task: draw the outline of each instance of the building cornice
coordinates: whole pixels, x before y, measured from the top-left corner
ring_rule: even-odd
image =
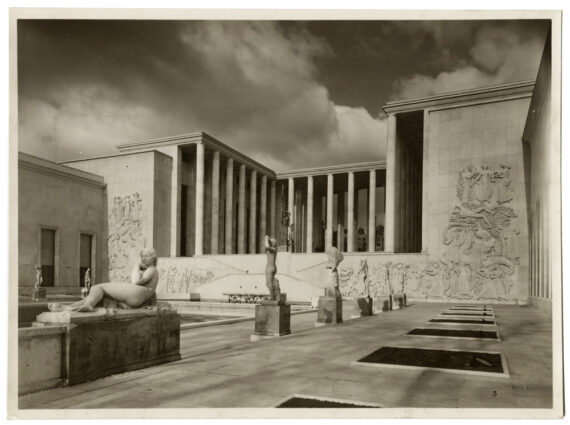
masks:
[[[231,158],[235,161],[270,177],[275,179],[275,172],[267,167],[252,159],[240,152],[223,143],[204,132],[198,132],[187,134],[168,137],[118,145],[117,149],[122,152],[127,153],[136,152],[142,150],[155,149],[168,146],[181,146],[193,144],[203,144],[211,149],[218,151],[225,156]]]
[[[154,149],[150,149],[148,150],[144,150],[133,152],[122,153],[116,154],[106,155],[91,157],[74,159],[70,160],[62,161],[58,164],[69,164],[81,162],[86,161],[99,160],[112,158],[126,156],[136,154],[145,154],[150,153],[159,154],[171,158],[170,156],[162,152],[158,151]]]
[[[499,101],[506,98],[513,98],[528,97],[532,96],[535,82],[533,80],[520,82],[459,91],[412,99],[392,101],[383,106],[383,109],[386,114],[390,114],[423,110],[427,108],[440,107],[459,103],[468,104],[473,102],[490,101]]]
[[[19,151],[18,166],[21,169],[25,169],[44,174],[45,175],[55,176],[76,181],[76,182],[92,186],[101,189],[105,189],[106,185],[102,176],[79,170],[34,156],[20,152]]]
[[[277,179],[293,178],[310,176],[334,174],[339,174],[351,172],[361,172],[373,170],[381,170],[386,169],[386,161],[374,161],[372,162],[368,162],[338,165],[317,167],[288,171],[276,173]]]

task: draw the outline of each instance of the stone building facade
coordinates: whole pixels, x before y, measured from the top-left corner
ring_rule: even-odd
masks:
[[[387,160],[314,168],[277,173],[203,132],[120,145],[117,155],[66,162],[65,166],[100,176],[105,184],[100,218],[104,224],[109,272],[111,280],[126,280],[128,268],[143,246],[153,246],[159,251],[159,297],[187,299],[197,293],[203,299],[222,300],[232,293],[264,293],[264,260],[263,237],[267,234],[276,237],[281,248],[277,258],[278,279],[292,301],[307,301],[322,294],[325,278],[323,250],[334,245],[346,253],[339,268],[340,290],[348,298],[367,294],[381,298],[402,291],[414,300],[525,304],[549,298],[547,229],[557,215],[546,207],[552,202],[554,158],[548,124],[550,79],[548,62],[544,56],[537,82],[523,82],[387,103],[383,108],[387,116]]]
[[[107,249],[106,185],[102,177],[19,152],[18,161],[18,282],[20,294],[30,294],[36,279],[35,265],[41,265],[43,274],[43,286],[47,287],[48,294],[77,292],[82,284],[86,269],[91,268],[91,281],[104,281],[108,279]]]

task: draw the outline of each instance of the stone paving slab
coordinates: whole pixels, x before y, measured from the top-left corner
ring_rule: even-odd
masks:
[[[535,309],[513,306],[493,306],[502,341],[411,338],[405,334],[449,308],[449,304],[415,303],[406,309],[350,320],[338,325],[314,328],[316,313],[291,316],[292,334],[282,338],[251,343],[249,338],[253,331],[252,321],[181,331],[181,361],[104,378],[93,382],[26,395],[19,398],[19,408],[75,409],[120,408],[273,407],[293,393],[380,404],[385,407],[430,407],[434,408],[525,407],[550,408],[552,403],[552,370],[551,325],[547,315]],[[510,378],[501,380],[461,374],[450,374],[431,371],[378,369],[350,366],[352,362],[384,345],[426,348],[500,352],[506,357]]]

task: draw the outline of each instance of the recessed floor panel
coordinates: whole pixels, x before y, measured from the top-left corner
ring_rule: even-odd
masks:
[[[318,397],[299,395],[294,395],[278,405],[279,408],[376,408],[380,407],[379,405],[360,403],[347,400],[342,400]]]
[[[444,315],[471,316],[493,316],[493,314],[489,312],[489,313],[484,312],[480,313],[462,312],[444,312],[440,314]]]
[[[504,372],[501,355],[497,353],[491,353],[464,351],[440,350],[425,349],[421,348],[397,347],[393,347],[385,346],[380,348],[372,353],[359,360],[358,363],[378,364],[432,368],[503,374]]]
[[[495,325],[494,320],[484,318],[478,319],[472,318],[474,319],[463,319],[443,318],[441,319],[436,318],[429,320],[429,322],[438,323],[443,323],[466,324],[470,324],[491,325]]]
[[[406,334],[410,335],[429,336],[452,337],[456,337],[486,339],[498,339],[497,331],[478,330],[456,329],[449,329],[427,328],[416,328]]]

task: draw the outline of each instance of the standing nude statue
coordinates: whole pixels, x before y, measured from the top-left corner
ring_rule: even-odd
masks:
[[[82,299],[83,298],[85,298],[88,294],[90,290],[91,286],[91,279],[90,275],[91,273],[90,268],[88,268],[85,273],[84,278],[84,286],[81,290]]]
[[[92,286],[88,295],[82,300],[72,304],[64,305],[66,304],[53,303],[48,305],[49,311],[68,311],[89,312],[96,311],[96,308],[103,298],[112,300],[118,303],[120,307],[127,308],[136,308],[140,307],[154,295],[159,277],[156,267],[158,255],[155,249],[147,248],[141,251],[140,255],[141,259],[140,263],[135,266],[131,275],[131,279],[132,283],[117,282],[103,283]]]
[[[40,265],[36,264],[35,266],[36,274],[36,281],[34,287],[35,289],[39,289],[41,286],[43,282],[42,272],[42,268]]]
[[[331,247],[325,251],[328,258],[328,261],[326,267],[328,273],[326,285],[325,290],[325,296],[330,297],[340,298],[341,296],[339,288],[339,284],[338,273],[337,268],[339,264],[344,258],[342,253],[335,247]]]
[[[276,266],[277,244],[277,240],[266,235],[264,241],[265,250],[267,257],[267,262],[265,271],[266,281],[266,285],[269,291],[270,296],[272,301],[279,300],[280,296],[280,290],[279,281],[275,277],[277,269]]]
[[[370,297],[370,294],[368,282],[368,268],[367,259],[361,259],[360,262],[360,267],[358,273],[359,280],[361,281],[362,287],[362,294],[367,297]]]

